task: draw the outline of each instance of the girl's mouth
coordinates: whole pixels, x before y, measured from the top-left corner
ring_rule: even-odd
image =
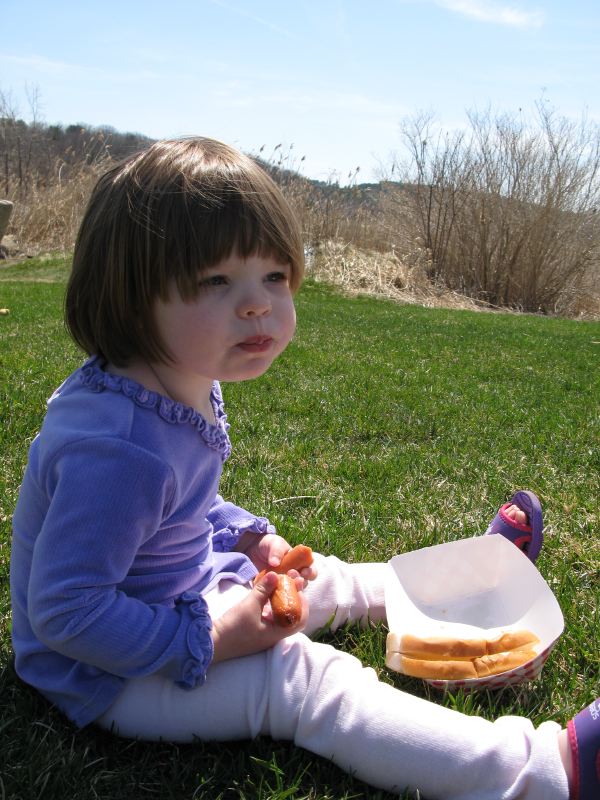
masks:
[[[272,337],[264,336],[254,336],[248,338],[239,344],[238,347],[247,352],[263,352],[268,350],[271,346],[273,341]]]

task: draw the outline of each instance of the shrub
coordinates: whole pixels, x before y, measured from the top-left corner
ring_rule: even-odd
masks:
[[[530,311],[564,312],[584,289],[591,275],[598,275],[600,254],[600,219],[596,211],[600,202],[600,133],[598,127],[583,120],[580,125],[558,117],[544,103],[538,103],[535,123],[529,126],[520,116],[470,112],[468,130],[451,133],[436,132],[433,116],[422,113],[405,122],[402,130],[409,157],[394,164],[410,187],[410,217],[416,234],[431,256],[430,278],[460,292],[498,306],[511,306]],[[401,194],[406,206],[406,189],[389,188],[392,206]]]

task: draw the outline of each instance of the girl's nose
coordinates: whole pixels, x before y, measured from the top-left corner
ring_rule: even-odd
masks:
[[[239,300],[237,309],[239,316],[246,318],[249,317],[258,317],[263,316],[269,313],[271,309],[271,302],[267,292],[262,287],[250,288],[243,292]]]

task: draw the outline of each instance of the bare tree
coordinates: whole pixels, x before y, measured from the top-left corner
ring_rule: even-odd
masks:
[[[519,307],[531,311],[555,311],[564,300],[565,292],[574,290],[592,270],[597,270],[600,253],[600,229],[595,211],[600,200],[600,129],[584,119],[579,124],[560,117],[545,103],[539,102],[534,123],[527,123],[521,115],[469,112],[467,129],[449,134],[438,131],[432,115],[422,113],[404,122],[402,130],[407,155],[393,164],[412,188],[412,210],[416,233],[430,254],[430,277],[451,288],[496,305]]]

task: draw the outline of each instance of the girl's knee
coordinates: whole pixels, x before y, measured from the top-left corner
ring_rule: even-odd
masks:
[[[316,724],[323,714],[330,715],[332,708],[339,708],[344,698],[366,682],[372,685],[377,679],[375,671],[364,667],[358,659],[327,644],[313,642],[303,634],[297,634],[281,642],[271,651],[270,664],[270,685],[268,713],[265,720],[267,727],[263,732],[277,738],[295,740],[299,729]]]

